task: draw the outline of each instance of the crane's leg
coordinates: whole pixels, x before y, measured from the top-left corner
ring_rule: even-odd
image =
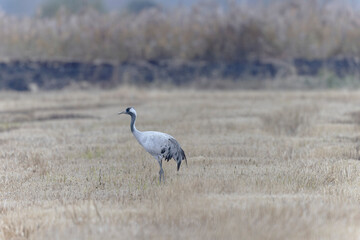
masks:
[[[158,157],[156,158],[160,166],[159,176],[159,180],[160,184],[161,182],[162,177],[164,182],[165,181],[163,168],[162,167],[162,158]]]

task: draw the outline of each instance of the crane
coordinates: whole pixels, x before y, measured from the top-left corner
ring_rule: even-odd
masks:
[[[158,162],[160,167],[159,176],[159,181],[164,180],[164,171],[162,167],[162,161],[164,158],[167,162],[173,158],[177,163],[177,171],[179,171],[181,163],[184,159],[187,166],[187,159],[185,153],[175,138],[165,133],[154,131],[145,131],[143,132],[136,129],[135,124],[137,113],[133,107],[128,107],[126,110],[118,113],[119,115],[124,114],[130,115],[131,117],[130,129],[137,141],[144,147],[146,151],[152,155]]]

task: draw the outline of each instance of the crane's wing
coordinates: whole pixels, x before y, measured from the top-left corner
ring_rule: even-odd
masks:
[[[179,171],[182,160],[185,160],[187,166],[187,159],[185,153],[181,147],[180,148],[180,144],[173,138],[171,136],[168,140],[167,148],[163,149],[165,150],[163,154],[164,157],[166,161],[169,161],[172,157],[177,163],[177,171]]]

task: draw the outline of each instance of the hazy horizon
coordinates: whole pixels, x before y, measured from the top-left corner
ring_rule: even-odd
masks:
[[[0,0],[0,9],[9,15],[20,16],[31,16],[35,15],[36,11],[39,7],[42,1],[43,2],[47,0]],[[227,0],[152,0],[155,2],[166,8],[173,8],[177,6],[189,7],[197,3],[208,2],[214,2],[220,4],[226,4]],[[131,0],[103,0],[107,11],[121,11]],[[262,2],[266,3],[278,1],[283,1],[281,0],[234,0],[237,2],[248,2],[252,3],[256,2]],[[339,3],[343,5],[345,1],[355,6],[359,6],[360,0],[346,0]],[[329,0],[324,2],[330,2]]]
[[[39,6],[44,0],[0,0],[0,8],[6,13],[10,15],[21,16],[30,16],[35,14]],[[190,6],[200,0],[153,0],[164,7],[169,8],[176,6]],[[121,10],[130,0],[104,0],[105,5],[106,9],[110,11],[110,10],[114,11]],[[216,0],[216,2],[226,2],[221,0]]]

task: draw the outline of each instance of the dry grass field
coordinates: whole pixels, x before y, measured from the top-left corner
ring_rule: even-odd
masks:
[[[360,232],[360,92],[335,91],[331,92],[266,92],[169,90],[141,90],[130,88],[112,90],[71,91],[38,93],[0,93],[0,239],[260,239],[359,239]],[[164,163],[166,184],[158,184],[158,164],[136,141],[130,131],[130,117],[115,114],[128,106],[134,106],[138,112],[137,129],[142,130],[156,130],[166,132],[177,138],[188,156],[188,168],[184,163],[177,174],[175,161]]]

